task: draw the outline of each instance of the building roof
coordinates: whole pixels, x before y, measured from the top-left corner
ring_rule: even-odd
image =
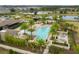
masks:
[[[15,36],[17,36],[19,31],[11,29],[5,29],[7,30],[2,30],[1,29],[0,34],[4,33],[9,34]]]
[[[19,31],[14,30],[10,29],[7,29],[6,33],[10,34],[14,36],[17,36]]]
[[[23,21],[21,20],[3,20],[5,21],[0,21],[0,26],[11,25],[17,23],[21,23]]]

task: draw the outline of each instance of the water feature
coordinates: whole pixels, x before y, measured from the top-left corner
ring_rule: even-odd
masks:
[[[48,38],[49,30],[50,32],[50,27],[48,25],[44,25],[46,26],[43,26],[39,28],[36,29],[35,34],[37,39],[42,39],[46,40]]]
[[[61,17],[65,20],[73,20],[71,21],[79,20],[79,16],[63,16]]]

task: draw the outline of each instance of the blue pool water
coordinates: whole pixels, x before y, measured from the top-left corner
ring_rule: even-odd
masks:
[[[65,20],[78,20],[79,18],[79,16],[63,16],[61,17]]]
[[[79,20],[79,16],[62,16],[62,19],[65,20],[73,20],[71,21]]]
[[[43,25],[43,26],[36,28],[36,29],[33,33],[32,31],[33,35],[37,38],[35,39],[41,39],[45,40],[49,37],[48,36],[50,30],[50,26],[48,25]],[[26,29],[26,33],[30,35],[31,35],[31,32],[27,30]],[[24,33],[24,30],[21,30],[20,33]]]
[[[48,38],[49,30],[50,32],[50,27],[48,26],[43,26],[41,27],[36,29],[35,34],[37,39],[41,39],[46,40]]]

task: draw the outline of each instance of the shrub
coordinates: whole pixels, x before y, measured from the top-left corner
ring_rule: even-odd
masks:
[[[62,48],[57,47],[53,46],[50,46],[49,49],[49,53],[57,54],[62,53],[64,53],[64,49]]]
[[[6,36],[5,34],[5,39],[7,43],[18,46],[23,46],[21,47],[25,46],[25,40],[18,38],[15,37],[11,35],[7,34]]]
[[[66,46],[68,46],[68,44],[64,43],[52,42],[52,44],[56,44]]]
[[[19,53],[10,49],[9,52],[9,54],[17,54]]]

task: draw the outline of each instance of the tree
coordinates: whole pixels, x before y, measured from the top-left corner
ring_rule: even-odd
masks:
[[[57,32],[59,28],[59,24],[57,23],[53,23],[52,25],[49,33],[52,34],[52,38],[53,36],[53,35],[57,34]]]
[[[47,17],[46,19],[47,15],[42,15],[42,19],[41,20],[44,24],[45,22],[47,19]]]
[[[55,6],[53,9],[55,16],[56,14],[57,8]]]
[[[58,23],[62,22],[63,21],[62,16],[58,15],[58,17],[56,14],[54,17],[53,15],[53,20],[57,22]]]
[[[14,51],[11,49],[9,50],[9,54],[20,54],[18,52]]]
[[[38,47],[39,45],[40,51],[42,51],[42,49],[45,45],[45,41],[42,39],[38,39],[36,40]]]
[[[28,27],[28,24],[27,23],[24,23],[20,26],[22,27],[20,28],[24,30],[24,35],[26,32],[25,30],[29,28]]]
[[[12,12],[14,12],[17,11],[13,8],[9,10]]]
[[[77,26],[75,26],[72,24],[66,23],[65,21],[64,25],[64,29],[67,30],[73,30],[77,29]]]
[[[30,12],[34,12],[34,8],[30,8]]]
[[[32,38],[32,33],[34,30],[32,26],[33,24],[34,26],[34,23],[33,19],[31,20],[29,20],[29,24],[30,28],[28,29],[31,33],[31,40]]]
[[[57,18],[57,15],[55,15],[54,17],[53,15],[53,20],[55,20],[56,22]]]
[[[10,49],[9,52],[9,54],[14,54],[15,52],[14,51]]]

